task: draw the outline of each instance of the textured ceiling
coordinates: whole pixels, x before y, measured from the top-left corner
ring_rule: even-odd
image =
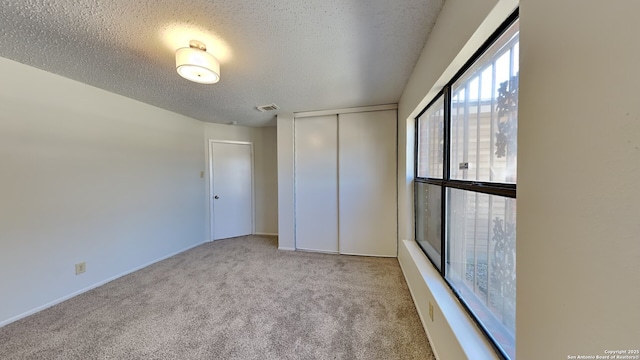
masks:
[[[203,121],[253,126],[271,125],[277,112],[259,113],[254,106],[275,103],[281,107],[279,111],[296,112],[393,103],[397,102],[440,10],[444,0],[272,0],[268,1],[224,0],[0,0],[0,56],[54,73]],[[182,79],[175,71],[175,49],[187,46],[190,39],[202,40],[221,63],[221,81],[213,85],[201,85]]]

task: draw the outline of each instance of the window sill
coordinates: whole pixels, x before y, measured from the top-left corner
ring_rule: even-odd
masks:
[[[437,271],[429,261],[415,241],[404,240],[400,243],[399,256],[399,261],[421,320],[437,359],[458,359],[491,360],[500,359],[493,349],[491,345],[466,312]],[[433,304],[433,320],[429,317],[429,303]]]

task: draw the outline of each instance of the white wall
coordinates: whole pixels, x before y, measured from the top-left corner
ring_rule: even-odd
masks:
[[[295,250],[295,221],[294,188],[294,118],[292,113],[278,115],[277,120],[277,156],[278,178],[278,222],[279,248],[285,250]]]
[[[567,359],[568,355],[602,355],[605,350],[640,349],[640,192],[637,187],[640,176],[640,102],[638,98],[640,51],[638,44],[640,2],[633,0],[599,2],[536,0],[521,0],[521,48],[518,154],[517,273],[517,360],[541,359]]]
[[[253,142],[253,128],[249,127],[232,125],[228,125],[213,123],[204,123],[204,137],[208,144],[209,139],[217,140],[236,141]]]
[[[203,123],[179,115],[5,59],[0,58],[0,252],[0,325],[47,305],[149,263],[199,244],[205,240],[205,184],[199,173],[204,169]],[[86,260],[87,273],[75,276],[74,264]]]

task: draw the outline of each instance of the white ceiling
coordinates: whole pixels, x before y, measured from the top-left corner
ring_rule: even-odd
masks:
[[[444,0],[274,0],[267,1],[231,0],[0,0],[0,56],[4,57],[203,121],[221,123],[236,122],[240,125],[261,126],[272,124],[276,112],[259,113],[254,106],[275,103],[287,112],[308,111],[395,103],[398,101],[442,5]],[[201,85],[184,80],[175,71],[175,49],[187,46],[190,39],[202,40],[221,63],[221,81],[213,85]]]

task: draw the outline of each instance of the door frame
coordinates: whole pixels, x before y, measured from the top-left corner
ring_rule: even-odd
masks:
[[[214,205],[214,186],[213,151],[213,143],[227,144],[246,145],[250,147],[251,175],[251,233],[255,235],[255,183],[254,179],[255,175],[254,162],[254,149],[253,142],[220,140],[209,139],[208,144],[209,166],[209,192],[208,196],[209,200],[209,212],[210,234],[210,241],[215,241]]]

